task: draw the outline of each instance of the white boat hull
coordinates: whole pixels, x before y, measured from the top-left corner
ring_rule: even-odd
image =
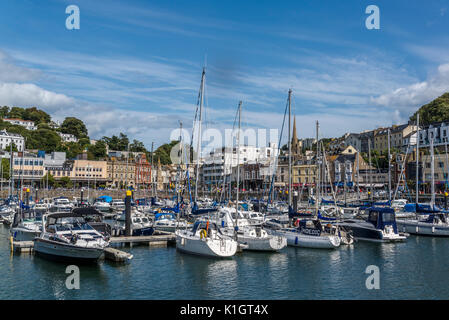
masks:
[[[449,237],[449,226],[445,225],[440,225],[429,223],[427,223],[415,220],[397,220],[397,226],[398,230],[406,233],[418,235],[439,236],[445,237]]]
[[[340,246],[341,242],[340,237],[332,235],[316,236],[307,235],[294,232],[283,231],[279,230],[281,231],[276,231],[276,234],[286,237],[288,246],[291,246],[308,248],[327,249],[334,249]]]
[[[258,251],[278,251],[282,249],[287,246],[287,240],[284,236],[270,235],[269,237],[263,238],[240,236],[239,234],[238,238],[238,242],[246,245],[245,250]]]
[[[54,241],[38,238],[34,239],[34,249],[37,253],[58,258],[66,259],[71,260],[96,260],[100,258],[104,251],[102,248],[81,247],[68,244],[60,243]]]
[[[236,254],[237,248],[237,242],[230,239],[213,239],[207,238],[199,239],[185,236],[179,232],[176,232],[176,248],[181,251],[187,253],[211,257],[231,257]]]

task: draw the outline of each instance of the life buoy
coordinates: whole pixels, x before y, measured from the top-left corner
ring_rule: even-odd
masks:
[[[297,228],[298,227],[300,223],[300,219],[297,219],[294,224]]]
[[[207,233],[205,229],[202,229],[200,232],[200,239],[206,238],[207,237]]]

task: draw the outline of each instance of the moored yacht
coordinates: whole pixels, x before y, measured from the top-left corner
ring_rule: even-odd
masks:
[[[394,211],[392,208],[384,207],[373,207],[368,209],[368,216],[367,220],[349,219],[337,223],[337,225],[348,231],[350,231],[355,239],[360,240],[382,242],[398,242],[406,240],[407,236],[398,232],[397,224]]]
[[[108,239],[103,236],[86,222],[83,217],[71,212],[63,213],[51,213],[43,216],[42,221],[42,232],[40,236],[34,239],[34,251],[38,254],[59,259],[73,261],[96,261],[103,254],[104,250],[109,244]]]
[[[232,238],[222,233],[221,231],[215,223],[206,221],[196,221],[191,230],[176,230],[176,248],[180,251],[193,254],[211,257],[220,257],[225,258],[234,256],[237,250],[238,243]]]

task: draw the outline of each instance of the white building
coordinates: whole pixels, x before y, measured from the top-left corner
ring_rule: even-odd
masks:
[[[35,125],[34,121],[28,120],[24,120],[16,118],[12,118],[8,119],[9,118],[4,118],[3,121],[7,122],[14,125],[19,125],[24,127],[28,130],[36,130],[37,128]]]
[[[0,130],[0,146],[2,150],[7,150],[12,142],[17,146],[17,150],[20,152],[24,150],[25,144],[25,138],[20,135],[12,133],[8,133],[6,130],[2,130],[1,132]]]
[[[70,134],[58,132],[59,135],[63,141],[64,142],[76,142],[74,143],[78,142],[78,139],[72,134]]]
[[[443,123],[438,123],[432,124],[420,130],[419,135],[419,147],[430,147],[430,140],[433,140],[434,147],[449,144],[449,123],[441,122]]]
[[[228,182],[232,172],[232,168],[237,166],[237,163],[242,164],[254,161],[260,161],[274,157],[277,155],[278,150],[272,143],[268,147],[240,146],[240,157],[238,162],[237,147],[229,148],[231,147],[224,147],[216,149],[203,159],[201,170],[202,174],[202,180],[204,184],[214,184],[223,182],[223,177],[226,176]]]

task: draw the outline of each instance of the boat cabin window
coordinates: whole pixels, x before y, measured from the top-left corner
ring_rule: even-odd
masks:
[[[378,212],[376,211],[370,211],[368,219],[368,221],[372,223],[377,224],[378,218]]]
[[[395,217],[394,213],[390,213],[386,212],[388,213],[384,213],[382,214],[383,222],[386,223],[390,223],[395,221]]]

